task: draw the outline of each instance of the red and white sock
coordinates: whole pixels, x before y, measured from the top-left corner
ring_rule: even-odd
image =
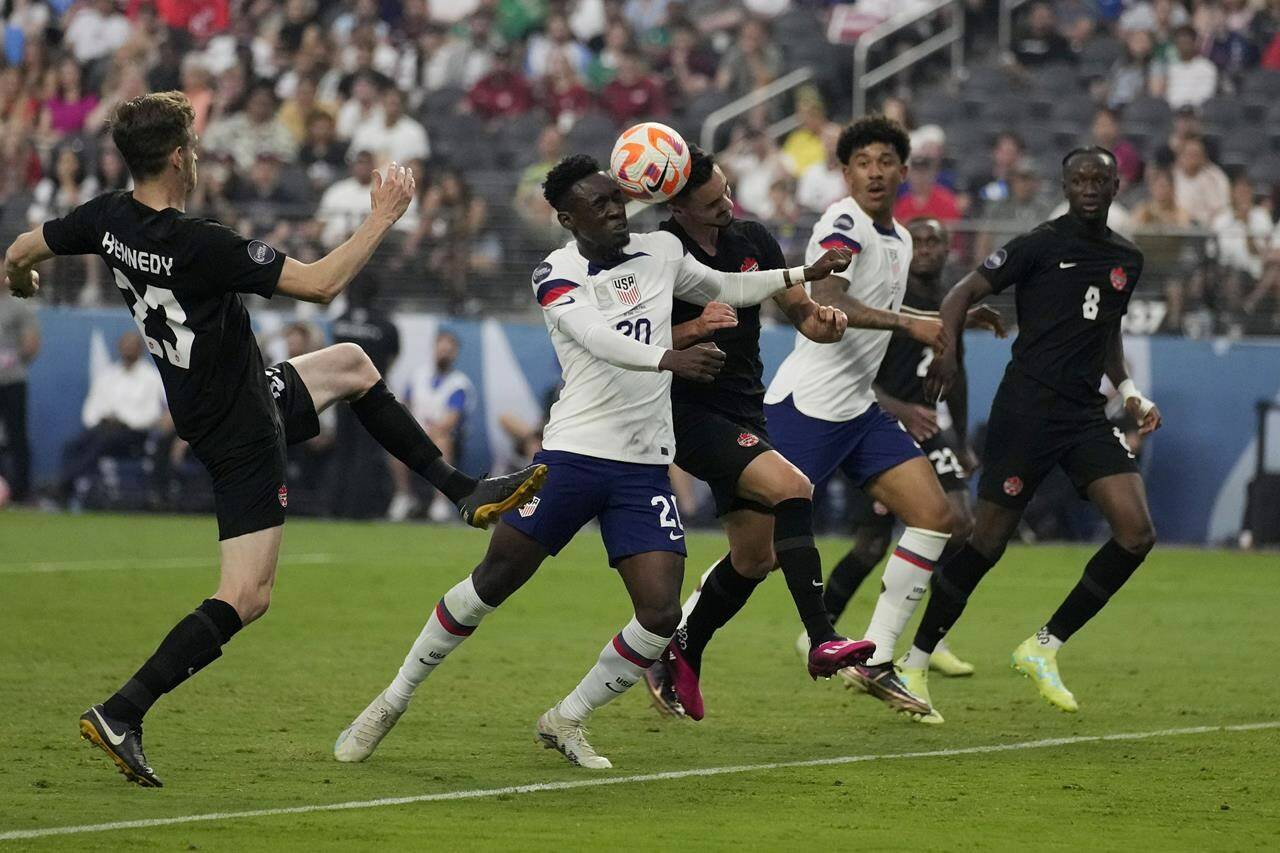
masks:
[[[580,723],[585,721],[593,711],[615,699],[644,677],[644,673],[658,658],[671,640],[671,636],[660,636],[647,631],[633,618],[602,650],[596,663],[575,689],[559,703],[560,713],[569,720]]]
[[[404,711],[417,688],[460,643],[472,634],[481,619],[495,609],[482,601],[476,592],[472,580],[470,575],[443,595],[406,657],[397,675],[384,694],[387,703],[400,711]]]
[[[882,664],[892,660],[896,643],[919,602],[924,598],[927,593],[933,568],[950,538],[948,534],[907,526],[886,566],[882,578],[882,589],[865,636],[876,643],[876,652],[867,663]]]

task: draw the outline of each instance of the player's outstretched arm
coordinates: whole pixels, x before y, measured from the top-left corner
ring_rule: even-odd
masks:
[[[924,381],[926,392],[932,399],[940,399],[953,386],[959,371],[960,358],[959,347],[956,342],[960,341],[971,307],[994,292],[992,284],[978,272],[970,272],[948,292],[942,303],[940,313],[945,341],[943,349],[938,353],[929,367]]]
[[[795,328],[808,339],[821,343],[832,343],[841,340],[848,325],[848,317],[841,309],[826,305],[822,305],[813,300],[803,288],[790,288],[773,298]]]
[[[374,171],[371,193],[371,212],[347,241],[319,260],[307,265],[292,258],[286,259],[277,288],[278,292],[303,301],[327,304],[343,291],[365,265],[392,227],[403,215],[414,198],[416,187],[412,169],[392,163],[387,169],[385,177]]]
[[[55,256],[46,243],[41,226],[19,235],[7,249],[5,255],[5,274],[6,282],[12,294],[20,298],[27,298],[39,291],[39,274],[33,268],[38,264]]]
[[[1142,394],[1128,374],[1124,359],[1122,330],[1120,323],[1116,322],[1108,343],[1104,368],[1106,374],[1122,397],[1126,411],[1139,423],[1139,434],[1144,436],[1158,429],[1162,423],[1162,417],[1155,403]]]
[[[555,327],[577,342],[593,356],[612,365],[623,369],[640,371],[669,371],[680,377],[700,382],[711,382],[725,363],[725,354],[712,344],[702,344],[680,349],[666,349],[660,346],[648,344],[619,333],[598,310],[581,302],[569,302],[563,305],[549,307]]]
[[[816,281],[847,268],[852,258],[850,250],[841,248],[829,250],[813,264],[804,268],[759,270],[738,273],[724,272],[707,267],[687,253],[682,257],[674,288],[674,295],[683,300],[705,305],[712,301],[722,301],[736,307],[756,305],[777,294],[808,281]]]
[[[847,293],[849,282],[842,277],[833,275],[814,282],[812,287],[813,297],[816,302],[838,308],[845,314],[848,327],[865,329],[886,330],[902,333],[937,350],[944,348],[946,344],[940,323],[931,317],[888,311],[871,307]]]

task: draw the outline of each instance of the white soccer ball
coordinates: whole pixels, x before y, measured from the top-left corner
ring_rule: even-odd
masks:
[[[611,153],[609,171],[611,176],[629,197],[647,203],[663,202],[680,192],[689,177],[691,165],[689,147],[679,133],[670,127],[656,122],[643,122],[629,128],[620,135]]]

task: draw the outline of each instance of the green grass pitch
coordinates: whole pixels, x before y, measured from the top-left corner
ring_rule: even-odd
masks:
[[[771,579],[709,649],[704,689],[710,713],[701,724],[660,719],[639,687],[597,715],[592,740],[617,768],[596,777],[533,745],[537,715],[573,686],[630,612],[622,586],[607,567],[597,535],[589,529],[494,616],[423,687],[406,717],[366,765],[338,765],[330,755],[336,733],[389,679],[437,598],[481,557],[487,536],[465,529],[296,521],[289,524],[272,611],[233,641],[220,661],[157,705],[147,722],[147,753],[167,785],[159,791],[127,786],[100,752],[77,739],[76,716],[110,693],[215,584],[215,529],[211,519],[47,515],[10,511],[0,516],[0,837],[12,832],[118,821],[309,806],[532,784],[849,756],[928,755],[351,809],[223,819],[102,832],[0,840],[2,850],[630,849],[1223,850],[1280,849],[1280,729],[1219,730],[993,751],[935,753],[1054,739],[1280,721],[1280,561],[1274,556],[1158,548],[1128,587],[1061,654],[1063,674],[1083,706],[1074,717],[1052,710],[1007,665],[1010,649],[1042,623],[1081,572],[1089,547],[1013,548],[979,591],[952,637],[955,649],[980,667],[972,679],[932,680],[933,695],[948,723],[936,729],[917,725],[832,682],[811,683],[791,645],[799,626],[781,580]],[[717,534],[691,534],[687,586],[725,547]],[[855,636],[866,623],[875,589],[869,583],[852,605],[844,626]],[[826,539],[822,554],[830,566],[845,543]]]

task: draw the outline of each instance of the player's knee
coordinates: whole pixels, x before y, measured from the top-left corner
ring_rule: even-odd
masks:
[[[773,570],[776,564],[776,555],[771,547],[761,548],[731,550],[731,560],[734,570],[743,577],[755,579],[763,579]]]
[[[953,513],[951,532],[952,543],[961,544],[968,540],[974,531],[973,518],[967,513]]]
[[[358,344],[347,342],[334,345],[340,369],[343,374],[348,377],[350,386],[356,391],[364,391],[373,386],[380,379],[381,375],[365,351]]]
[[[271,590],[269,586],[265,587],[252,586],[242,588],[229,592],[219,592],[215,597],[228,602],[236,611],[243,625],[247,625],[259,619],[265,615],[270,606]]]
[[[636,619],[645,630],[661,637],[668,637],[674,635],[680,623],[682,616],[682,612],[678,601],[673,600],[667,604],[638,607],[635,612]]]
[[[1127,552],[1137,555],[1144,556],[1151,551],[1156,543],[1156,533],[1153,523],[1147,520],[1128,530],[1115,532],[1114,537],[1118,545]]]
[[[813,494],[813,486],[809,478],[797,469],[791,468],[785,477],[780,478],[780,492],[779,501],[797,498],[807,500],[812,500]]]
[[[853,549],[854,556],[861,565],[873,565],[877,564],[889,548],[890,540],[890,534],[877,532],[873,535],[858,538]]]

